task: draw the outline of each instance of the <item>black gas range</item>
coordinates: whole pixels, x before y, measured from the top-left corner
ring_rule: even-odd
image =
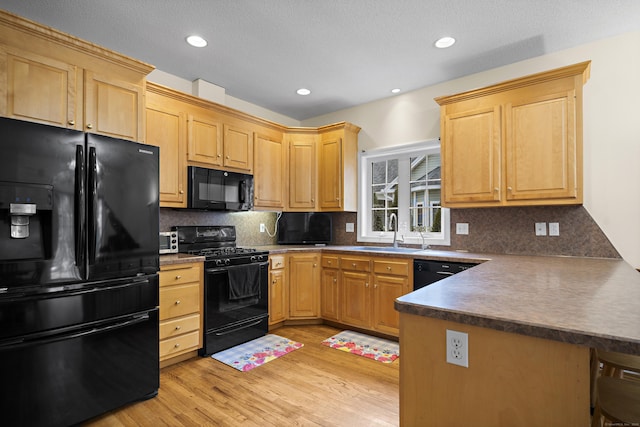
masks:
[[[236,246],[236,232],[234,226],[177,226],[171,228],[178,233],[179,252],[202,256],[205,256],[204,269],[204,346],[199,354],[209,355],[265,335],[268,331],[268,251],[262,251],[251,248],[241,248]]]
[[[236,233],[235,226],[175,226],[171,228],[178,233],[179,252],[193,255],[204,256],[207,262],[211,261],[210,265],[221,266],[228,266],[245,264],[253,262],[263,262],[268,260],[268,251],[262,251],[252,248],[236,247]]]

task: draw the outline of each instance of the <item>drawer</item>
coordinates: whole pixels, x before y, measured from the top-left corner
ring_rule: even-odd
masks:
[[[199,282],[201,278],[201,264],[189,264],[187,268],[182,266],[179,268],[163,267],[159,274],[161,287],[182,284],[192,282]]]
[[[374,273],[383,274],[388,274],[404,276],[409,276],[409,263],[406,261],[387,261],[389,260],[382,261],[374,260],[373,262],[374,268],[373,266]]]
[[[272,255],[274,256],[269,256],[270,266],[271,270],[281,269],[285,267],[285,256],[283,255]]]
[[[343,270],[363,271],[370,272],[370,259],[360,258],[340,257],[340,265]]]
[[[159,338],[162,339],[168,338],[184,334],[193,331],[199,331],[201,323],[200,314],[196,314],[160,322],[159,331]]]
[[[336,256],[322,256],[322,262],[321,260],[322,267],[327,268],[339,268],[339,258]]]
[[[200,283],[192,283],[194,284],[180,285],[161,288],[159,298],[160,302],[159,315],[160,321],[174,317],[197,313],[200,311]]]
[[[199,331],[195,331],[179,336],[163,340],[159,344],[159,355],[161,360],[180,354],[186,351],[194,350],[199,348]]]

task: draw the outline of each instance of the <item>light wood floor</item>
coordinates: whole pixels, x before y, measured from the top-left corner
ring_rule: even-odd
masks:
[[[133,404],[93,420],[87,426],[326,426],[397,426],[399,422],[399,358],[389,365],[319,345],[322,340],[341,331],[327,325],[280,327],[271,332],[303,343],[304,347],[248,372],[241,372],[210,358],[195,358],[161,370],[159,395],[155,398]]]

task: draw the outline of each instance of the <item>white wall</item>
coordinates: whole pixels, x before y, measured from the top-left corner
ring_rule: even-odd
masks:
[[[439,107],[433,98],[456,93],[543,71],[591,60],[591,77],[584,89],[584,206],[626,261],[636,268],[640,268],[640,31],[549,54],[385,99],[303,121],[302,126],[317,126],[342,121],[352,122],[362,128],[359,137],[359,149],[364,150],[439,137]]]
[[[147,80],[159,84],[169,87],[176,90],[218,103],[254,116],[287,126],[297,127],[301,126],[301,122],[297,120],[256,105],[231,96],[225,93],[225,89],[212,83],[199,79],[193,82],[156,69],[147,76]]]

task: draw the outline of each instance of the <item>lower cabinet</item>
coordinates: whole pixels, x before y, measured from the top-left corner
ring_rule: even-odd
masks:
[[[269,257],[269,325],[277,324],[286,320],[288,316],[288,309],[286,281],[286,255],[273,255]]]
[[[331,256],[323,255],[321,262],[322,266],[320,287],[321,289],[321,318],[328,320],[339,321],[340,317],[340,309],[339,282],[339,260],[338,256]]]
[[[159,298],[160,302],[159,315],[160,322],[159,329],[159,349],[161,365],[165,366],[189,357],[202,347],[203,338],[202,331],[203,275],[202,263],[185,263],[161,266]]]
[[[320,318],[320,253],[305,253],[303,254],[292,254],[288,256],[288,261],[289,273],[288,277],[289,291],[289,319],[295,319]]]
[[[399,333],[399,314],[394,307],[394,302],[396,298],[411,292],[413,280],[409,278],[412,273],[412,264],[410,260],[402,259],[382,259],[378,260],[374,259],[373,262],[373,278],[372,276],[373,291],[372,328],[377,331],[397,336]]]
[[[410,292],[412,288],[413,260],[408,258],[401,258],[342,255],[338,253],[303,252],[297,253],[270,255],[269,324],[273,325],[290,320],[316,320],[321,319],[393,336],[399,336],[399,314],[394,307],[395,299]]]

